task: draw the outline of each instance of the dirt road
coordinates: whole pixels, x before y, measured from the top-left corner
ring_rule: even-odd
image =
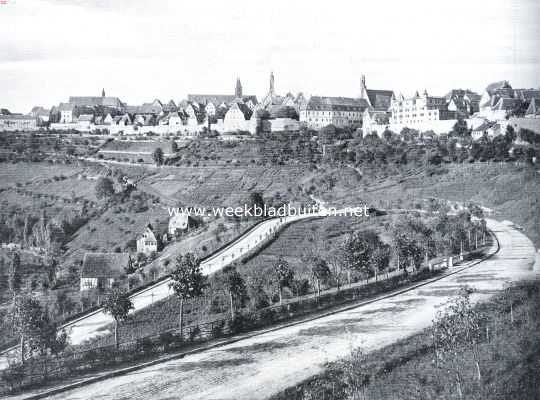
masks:
[[[540,271],[533,269],[535,250],[531,241],[519,231],[508,225],[488,219],[488,227],[497,235],[501,248],[495,256],[468,269],[429,284],[398,295],[336,314],[264,334],[221,347],[149,367],[57,395],[52,399],[206,399],[262,399],[299,382],[321,371],[325,362],[335,360],[347,355],[352,347],[361,346],[367,351],[384,346],[429,326],[437,309],[457,293],[462,285],[469,285],[477,290],[473,296],[474,301],[485,299],[511,281],[538,278]]]

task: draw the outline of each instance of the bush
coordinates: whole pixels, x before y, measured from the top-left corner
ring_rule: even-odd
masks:
[[[170,332],[163,332],[163,333],[159,335],[159,339],[158,340],[160,344],[164,347],[164,351],[167,351],[175,341],[176,339],[175,335],[174,335]]]
[[[154,345],[153,341],[149,338],[144,337],[146,338],[139,339],[137,340],[136,345],[137,353],[148,353],[152,351],[154,347]]]
[[[211,333],[211,337],[214,338],[219,338],[223,336],[224,334],[225,323],[222,321],[217,321],[212,324]]]

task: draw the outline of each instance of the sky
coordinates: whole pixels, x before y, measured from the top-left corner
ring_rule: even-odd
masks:
[[[240,77],[245,94],[254,94],[261,98],[268,90],[269,73],[274,71],[276,91],[282,95],[288,92],[335,96],[359,96],[361,75],[365,74],[368,88],[393,90],[406,96],[425,89],[432,95],[443,95],[453,88],[469,88],[480,92],[491,82],[506,79],[515,87],[540,87],[540,3],[536,0],[463,0],[353,1],[275,0],[268,2],[243,1],[112,0],[7,0],[0,5],[0,107],[15,112],[29,112],[33,105],[50,106],[67,100],[72,95],[99,96],[103,87],[108,96],[115,96],[132,106],[155,99],[180,101],[189,93],[233,94],[236,78]]]

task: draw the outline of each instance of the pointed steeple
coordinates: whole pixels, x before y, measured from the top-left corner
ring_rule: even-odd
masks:
[[[361,85],[360,98],[363,99],[368,100],[366,83],[366,79],[364,74],[362,74],[361,77]]]
[[[427,89],[424,89],[423,95],[424,97],[428,97],[428,94]]]
[[[275,93],[274,82],[274,75],[272,70],[270,77],[269,93],[273,95]]]
[[[235,93],[235,97],[238,98],[242,98],[242,86],[240,80],[240,78],[238,77],[236,82]]]
[[[105,91],[103,87],[102,92],[102,97],[105,97]]]

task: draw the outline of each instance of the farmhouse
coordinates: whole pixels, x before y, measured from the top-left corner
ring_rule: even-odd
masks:
[[[158,236],[151,224],[147,224],[145,228],[143,233],[137,240],[137,252],[142,253],[148,255],[154,252],[158,252]]]
[[[174,236],[179,233],[184,232],[188,230],[191,224],[191,219],[188,214],[184,213],[178,213],[169,219],[168,230],[169,235]]]
[[[128,253],[87,253],[84,255],[80,281],[80,291],[96,289],[101,290],[109,289],[113,287],[118,278],[125,274],[130,267],[132,261]]]

